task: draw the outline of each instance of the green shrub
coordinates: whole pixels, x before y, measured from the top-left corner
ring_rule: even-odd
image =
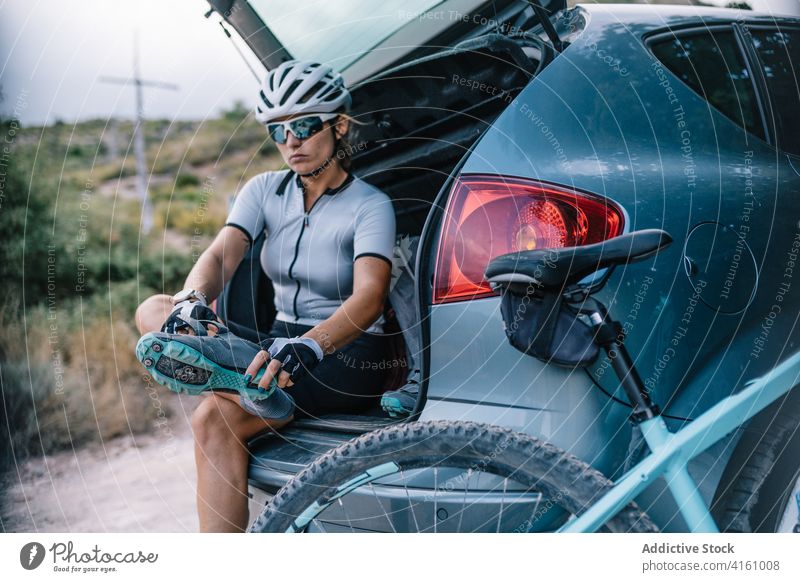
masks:
[[[128,296],[129,308],[119,308],[100,293],[88,302],[69,300],[53,309],[37,306],[25,309],[23,321],[22,311],[6,303],[0,317],[0,413],[0,466],[32,456],[79,447],[90,441],[102,441],[125,434],[151,430],[160,414],[169,417],[172,412],[172,395],[153,384],[135,357],[134,348],[138,335],[132,324],[132,288],[121,293]],[[109,295],[115,296],[117,289],[109,289]]]
[[[178,189],[200,185],[200,179],[196,176],[192,174],[179,174],[175,180],[175,188]]]

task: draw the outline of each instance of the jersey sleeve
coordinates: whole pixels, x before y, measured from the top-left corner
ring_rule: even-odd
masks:
[[[266,190],[265,185],[266,175],[260,174],[249,179],[240,190],[235,198],[224,225],[237,228],[247,235],[251,244],[265,227],[263,204],[263,197]]]
[[[368,202],[363,205],[356,219],[353,248],[354,248],[354,261],[361,256],[373,256],[384,259],[391,265],[395,240],[395,232],[396,228],[394,208],[390,198],[382,192],[378,194],[372,194]]]

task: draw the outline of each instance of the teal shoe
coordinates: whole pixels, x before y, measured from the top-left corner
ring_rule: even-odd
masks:
[[[148,333],[141,337],[136,346],[136,356],[156,381],[174,392],[195,395],[208,391],[225,391],[238,393],[250,400],[257,401],[269,398],[277,389],[281,392],[274,377],[267,391],[256,385],[266,371],[262,368],[253,380],[245,378],[245,371],[261,348],[256,344],[233,334],[223,326],[217,326],[220,330],[215,336],[205,335],[172,334],[161,332]]]
[[[419,391],[419,384],[415,383],[410,383],[397,390],[388,391],[383,394],[381,398],[381,408],[385,411],[393,418],[404,417],[408,416],[413,412],[417,402]]]

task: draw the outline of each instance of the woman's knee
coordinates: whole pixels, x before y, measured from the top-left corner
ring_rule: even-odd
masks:
[[[226,399],[217,397],[212,394],[203,399],[194,411],[191,418],[191,425],[195,439],[200,445],[209,444],[214,441],[229,440],[234,437],[234,432],[230,424],[230,414],[226,414],[225,408],[232,403]]]
[[[149,297],[143,301],[137,308],[135,312],[135,323],[139,332],[143,334],[148,332],[160,330],[162,326],[173,306],[170,301],[170,296],[165,294],[157,294]]]
[[[191,421],[192,428],[196,442],[202,446],[208,446],[218,443],[228,446],[232,443],[245,441],[255,435],[269,428],[277,429],[292,421],[293,417],[282,420],[267,420],[255,416],[246,411],[236,402],[232,399],[222,395],[213,393],[203,399],[193,413]]]

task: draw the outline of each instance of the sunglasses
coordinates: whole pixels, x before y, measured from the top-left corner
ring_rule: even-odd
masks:
[[[337,112],[327,114],[317,114],[309,115],[285,121],[272,123],[267,124],[267,129],[270,136],[277,144],[285,144],[288,138],[288,130],[298,139],[303,140],[314,135],[323,129],[324,122],[338,116]]]

